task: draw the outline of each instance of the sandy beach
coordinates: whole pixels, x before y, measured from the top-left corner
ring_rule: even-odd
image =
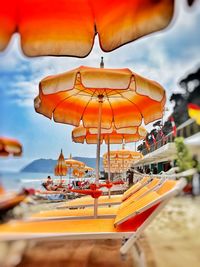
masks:
[[[200,197],[193,198],[189,196],[182,196],[171,200],[169,204],[165,208],[157,217],[151,225],[150,224],[145,233],[153,253],[156,266],[163,267],[177,267],[179,266],[184,267],[189,266],[194,267],[198,267],[200,262],[200,253],[199,255],[200,246]]]

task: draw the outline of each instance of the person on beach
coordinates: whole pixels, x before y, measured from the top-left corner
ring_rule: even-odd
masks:
[[[60,191],[64,192],[69,191],[67,190],[64,188],[63,188],[59,185],[54,185],[53,180],[51,177],[52,176],[48,176],[46,180],[42,185],[44,186],[47,191]]]
[[[53,180],[50,175],[49,177],[48,175],[46,182],[44,183],[48,186],[49,185],[53,185]]]

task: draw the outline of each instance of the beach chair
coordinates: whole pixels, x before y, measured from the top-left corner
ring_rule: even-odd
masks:
[[[127,199],[125,201],[121,202],[120,207],[125,207],[132,203],[132,206],[135,202],[139,203],[141,203],[137,201],[143,198],[147,195],[147,199],[148,198],[148,194],[154,191],[160,194],[161,195],[165,192],[162,188],[167,188],[167,185],[169,185],[173,184],[173,180],[176,178],[185,177],[193,175],[198,172],[197,171],[196,169],[191,169],[174,175],[170,175],[160,176],[160,179],[155,178],[145,186],[140,189]],[[33,214],[31,218],[28,219],[32,220],[48,220],[67,219],[80,218],[84,216],[86,217],[84,218],[91,218],[93,215],[93,208],[89,207],[82,209],[75,209],[71,210],[69,209],[41,211],[40,213]],[[111,218],[116,216],[118,210],[118,206],[112,206],[112,205],[109,207],[104,207],[100,206],[98,209],[98,216],[99,218],[103,218],[107,217]],[[170,179],[167,183],[167,178],[169,178],[173,179],[171,183]]]
[[[74,210],[68,209],[58,209],[43,211],[33,214],[31,217],[32,220],[42,220],[46,219],[47,220],[63,218],[70,219],[74,217],[81,216],[92,217],[94,212],[92,207],[87,207],[83,209],[72,209]],[[155,178],[145,186],[143,187],[128,198],[124,200],[122,206],[125,205],[127,206],[128,204],[138,200],[150,192],[150,191],[155,190],[161,186],[164,180],[165,179],[157,179]],[[98,217],[111,217],[116,216],[118,208],[118,206],[114,205],[115,206],[105,207],[100,206],[98,209]]]
[[[124,207],[119,206],[116,217],[112,218],[85,219],[85,218],[80,219],[51,221],[40,221],[36,222],[24,221],[11,221],[8,223],[0,225],[0,240],[4,241],[27,240],[43,240],[53,239],[58,240],[62,239],[67,240],[77,240],[100,239],[118,239],[122,240],[122,245],[120,249],[121,254],[124,255],[130,250],[134,250],[134,254],[138,254],[137,241],[141,234],[172,197],[182,190],[186,183],[185,179],[181,179],[178,181],[165,181],[161,187],[155,192],[154,191],[150,192],[142,198],[134,203]]]
[[[121,204],[121,202],[125,200],[133,194],[139,190],[144,186],[149,183],[152,179],[153,178],[145,176],[138,182],[132,186],[126,191],[125,190],[124,194],[116,195],[111,196],[111,198],[108,198],[108,196],[102,196],[98,198],[98,206],[102,206],[117,205]],[[82,197],[78,199],[73,200],[58,206],[57,208],[59,209],[74,208],[91,207],[94,206],[94,200],[89,196],[85,196],[87,197]]]

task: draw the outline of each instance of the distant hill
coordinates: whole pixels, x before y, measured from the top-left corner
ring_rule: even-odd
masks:
[[[57,162],[57,160],[49,159],[37,159],[30,163],[21,170],[21,172],[33,172],[50,173],[54,173],[54,168]],[[77,157],[73,157],[73,159],[81,161],[85,163],[86,165],[91,167],[94,168],[96,167],[96,160],[95,158]],[[103,170],[102,157],[100,160],[100,170]]]

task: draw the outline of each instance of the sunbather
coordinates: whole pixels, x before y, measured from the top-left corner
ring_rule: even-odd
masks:
[[[41,184],[43,185],[42,186],[48,191],[54,191],[67,192],[70,191],[66,188],[63,188],[63,187],[59,185],[49,184],[45,182]]]

